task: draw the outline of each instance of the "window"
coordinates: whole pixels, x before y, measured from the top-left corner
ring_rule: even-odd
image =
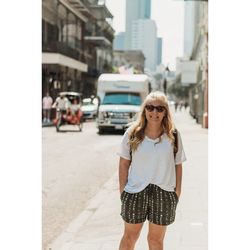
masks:
[[[140,105],[141,103],[141,98],[138,93],[106,93],[106,94],[103,100],[102,104],[116,104],[133,105]]]

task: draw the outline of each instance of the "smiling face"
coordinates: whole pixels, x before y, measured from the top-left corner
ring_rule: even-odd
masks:
[[[146,106],[145,107],[145,113],[146,119],[149,123],[156,124],[161,124],[162,121],[167,112],[164,105],[161,101],[157,100],[153,100],[149,102],[148,102]]]

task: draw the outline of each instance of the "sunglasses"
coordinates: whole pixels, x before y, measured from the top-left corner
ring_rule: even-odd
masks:
[[[165,107],[164,106],[160,106],[146,105],[145,107],[147,111],[152,112],[154,109],[159,113],[163,112],[165,109]]]

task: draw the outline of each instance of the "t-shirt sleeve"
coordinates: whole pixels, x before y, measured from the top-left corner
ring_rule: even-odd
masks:
[[[131,160],[130,149],[129,140],[129,136],[127,131],[126,131],[123,136],[122,139],[119,149],[118,153],[117,151],[117,155],[118,155],[123,158],[129,160]]]
[[[186,161],[186,157],[183,147],[181,136],[178,130],[178,150],[176,154],[175,163],[176,165],[180,164],[185,161]]]

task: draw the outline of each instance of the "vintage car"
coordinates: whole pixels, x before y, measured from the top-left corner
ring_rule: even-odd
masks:
[[[97,115],[98,103],[98,101],[95,97],[94,99],[90,98],[85,98],[81,101],[83,101],[83,106],[82,104],[81,109],[83,113],[83,118],[84,120],[89,119],[95,119]]]

